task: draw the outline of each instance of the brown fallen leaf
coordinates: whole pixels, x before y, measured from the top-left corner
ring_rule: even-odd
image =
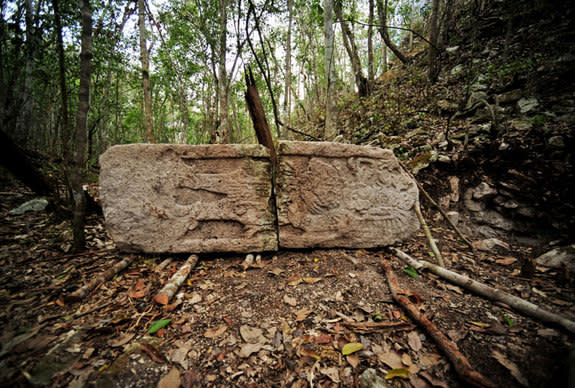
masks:
[[[492,357],[496,359],[499,363],[509,370],[511,374],[521,385],[525,386],[529,386],[528,380],[523,376],[520,370],[517,365],[513,362],[507,359],[503,354],[496,350],[492,350]]]
[[[306,319],[309,314],[313,312],[312,310],[306,309],[305,308],[295,312],[296,316],[295,320],[297,321],[295,322],[300,322]]]
[[[294,274],[288,278],[288,285],[291,286],[296,286],[300,284],[303,280],[301,276],[298,274]]]
[[[177,367],[172,367],[172,368],[166,375],[162,377],[158,383],[157,388],[179,388],[181,384],[181,380],[180,373]]]
[[[152,360],[158,363],[166,363],[166,359],[165,358],[156,348],[151,345],[147,344],[142,344],[141,346],[141,350],[148,354]]]
[[[109,342],[110,347],[119,347],[124,345],[131,341],[134,337],[136,333],[123,333],[117,338]]]
[[[308,284],[313,284],[321,281],[324,279],[320,278],[307,277],[303,278],[303,281]]]
[[[417,332],[413,331],[409,333],[408,332],[407,338],[408,336],[408,343],[411,348],[416,352],[418,352],[422,347],[421,341],[419,336]]]
[[[242,345],[239,352],[239,356],[243,358],[248,358],[250,355],[259,351],[263,348],[263,344],[259,343],[254,344],[248,343],[243,345]]]
[[[204,334],[204,337],[209,338],[216,338],[223,334],[227,329],[228,328],[226,325],[222,325],[219,327],[215,328],[207,329]]]
[[[505,265],[509,265],[514,263],[517,262],[517,259],[513,257],[503,257],[505,258],[497,259],[495,262],[498,264]]]
[[[145,283],[143,279],[138,279],[135,285],[128,291],[128,295],[133,299],[137,299],[141,298],[145,296],[147,292],[147,289]]]
[[[297,306],[297,302],[296,298],[291,297],[285,294],[283,299],[285,303],[293,307]]]
[[[360,362],[359,355],[355,354],[351,354],[345,357],[347,361],[353,369],[356,369]]]

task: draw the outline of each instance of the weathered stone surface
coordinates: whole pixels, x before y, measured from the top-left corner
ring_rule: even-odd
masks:
[[[262,145],[203,145],[199,146],[150,144],[133,144],[112,147],[100,157],[100,193],[108,231],[120,249],[131,251],[158,252],[247,252],[277,250],[277,234],[275,226],[275,211],[272,198],[272,183],[269,153]]]
[[[377,148],[331,143],[279,142],[279,159],[276,183],[276,198],[277,202],[280,246],[288,248],[339,247],[372,247],[388,245],[406,239],[418,229],[419,225],[413,206],[419,198],[416,184],[402,169],[391,151]]]

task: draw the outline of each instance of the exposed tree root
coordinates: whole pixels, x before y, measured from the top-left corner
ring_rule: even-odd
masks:
[[[191,271],[195,266],[198,260],[198,256],[192,253],[187,260],[173,276],[170,280],[160,291],[154,298],[154,301],[160,304],[164,305],[168,304],[170,300],[175,294],[185,280],[188,276]]]
[[[386,273],[389,286],[394,300],[402,306],[407,312],[409,316],[421,326],[436,343],[438,346],[446,355],[452,363],[457,374],[463,381],[476,387],[495,387],[494,383],[473,369],[463,354],[458,349],[456,344],[445,336],[427,317],[420,312],[416,305],[411,302],[406,296],[402,295],[403,291],[400,287],[394,274],[388,262],[383,259],[381,263],[384,268]]]
[[[541,307],[523,299],[510,294],[503,291],[486,285],[454,272],[425,261],[417,260],[396,248],[391,248],[391,251],[400,259],[418,270],[424,268],[437,275],[451,282],[467,289],[474,293],[494,301],[504,303],[510,306],[519,312],[545,322],[553,323],[567,329],[570,333],[575,333],[575,322],[572,321],[558,314],[550,312],[541,308]]]

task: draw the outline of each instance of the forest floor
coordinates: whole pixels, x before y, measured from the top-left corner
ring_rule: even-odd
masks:
[[[393,300],[380,262],[389,261],[403,289],[413,292],[424,314],[458,346],[474,368],[499,386],[566,386],[569,352],[574,338],[565,331],[524,316],[512,309],[474,295],[425,271],[413,278],[404,271],[405,265],[386,251],[336,249],[264,253],[250,264],[244,255],[203,255],[170,306],[155,304],[153,297],[187,257],[175,256],[130,255],[117,251],[107,236],[102,216],[91,215],[87,227],[89,250],[79,255],[70,254],[70,231],[67,223],[56,222],[50,213],[42,212],[8,215],[8,211],[34,196],[24,187],[13,181],[3,184],[0,203],[2,218],[0,225],[0,319],[1,325],[0,386],[106,387],[303,386],[326,387],[347,386],[375,387],[386,376],[385,387],[464,387],[447,358],[428,335],[417,326]],[[562,273],[537,266],[530,278],[521,277],[524,258],[534,256],[533,248],[512,243],[509,249],[469,250],[432,210],[424,211],[450,269],[564,315],[575,319],[575,291]],[[64,303],[65,296],[124,258],[134,259],[129,267],[76,303]],[[421,232],[399,248],[417,259],[430,259],[426,237]],[[346,343],[361,343],[363,348],[346,356],[341,353]],[[153,334],[148,333],[155,322],[168,319],[172,321]]]

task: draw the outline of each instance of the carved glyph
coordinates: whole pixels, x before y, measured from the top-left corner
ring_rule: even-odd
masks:
[[[418,190],[416,184],[402,169],[391,151],[369,147],[328,143],[280,142],[276,190],[280,246],[288,248],[338,247],[372,247],[388,245],[406,239],[418,229],[419,225],[413,207],[418,199]]]
[[[275,212],[272,196],[272,183],[269,153],[264,147],[256,145],[212,145],[206,146],[133,144],[112,147],[101,156],[100,194],[108,231],[120,249],[132,251],[157,252],[247,252],[273,250],[277,249],[277,234],[275,226]]]

